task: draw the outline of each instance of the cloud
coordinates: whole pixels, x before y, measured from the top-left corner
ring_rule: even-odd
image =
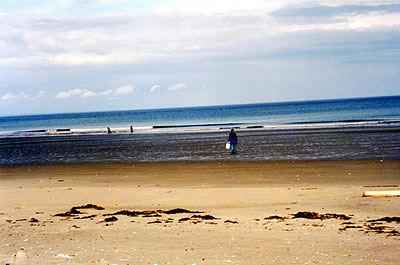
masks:
[[[260,57],[276,49],[297,49],[297,41],[308,41],[300,35],[293,36],[292,33],[328,31],[332,37],[332,40],[339,39],[334,36],[340,31],[345,31],[358,33],[368,31],[372,34],[382,29],[398,33],[400,22],[400,4],[363,5],[342,1],[335,6],[305,3],[281,6],[274,10],[263,8],[265,0],[252,1],[253,9],[246,8],[242,10],[238,8],[220,13],[205,14],[198,12],[193,12],[192,5],[178,0],[179,6],[188,6],[180,11],[138,15],[108,14],[84,18],[68,17],[58,18],[22,15],[0,15],[0,68],[8,68],[89,67],[113,67],[119,65],[159,64],[192,60],[229,60],[246,61],[249,55]],[[210,0],[208,4],[194,4],[204,8],[213,5]],[[234,6],[240,7],[247,4],[236,0]],[[309,42],[320,39],[317,34]]]
[[[113,94],[114,96],[118,96],[125,95],[129,94],[133,92],[133,86],[129,86],[130,85],[126,86],[122,86],[116,89],[114,93]]]
[[[80,93],[76,95],[80,95],[80,97],[85,98],[95,96],[108,96],[116,93],[112,90],[108,90],[99,92],[94,92],[90,90],[85,89]]]
[[[133,86],[122,86],[113,90],[109,89],[104,91],[96,92],[86,89],[75,89],[67,91],[59,92],[55,97],[55,98],[60,99],[64,99],[76,96],[78,96],[82,98],[86,98],[96,96],[120,96],[129,94],[133,92]]]
[[[387,14],[379,12],[373,12],[366,15],[362,15],[352,16],[352,17],[348,19],[348,24],[349,28],[360,29],[364,28],[379,27],[386,27],[399,26],[400,24],[400,12],[396,14],[396,13],[393,14],[389,13]]]
[[[87,90],[80,95],[83,99],[84,98],[94,96],[95,96],[98,94],[93,92],[94,91]]]
[[[46,92],[45,90],[43,90],[39,91],[39,92],[36,96],[36,98],[39,98],[43,96]]]
[[[48,0],[34,1],[35,4],[29,3],[31,1],[25,0],[19,0],[18,4],[8,4],[20,10],[24,10],[26,13],[43,14],[47,14],[52,17],[63,17],[68,16],[83,17],[97,15],[101,14],[105,12],[110,13],[120,13],[141,14],[175,12],[197,13],[208,14],[227,12],[238,10],[267,9],[275,8],[293,0],[268,1],[262,0],[200,0],[153,0],[149,1],[143,0],[132,1],[128,0],[74,0],[52,1]],[[16,0],[8,2],[13,3]]]
[[[184,83],[179,83],[175,84],[171,84],[168,88],[168,90],[173,91],[187,88],[187,85]]]
[[[153,92],[161,88],[160,87],[159,85],[154,85],[150,88],[150,92]]]
[[[109,89],[111,90],[101,91],[103,92],[99,92],[95,95],[104,96],[109,96],[113,94],[113,90]]]
[[[400,4],[382,4],[384,2],[379,2],[380,4],[357,4],[347,3],[343,1],[341,4],[332,6],[328,1],[325,5],[323,2],[317,4],[307,3],[302,3],[287,5],[277,10],[270,12],[270,15],[278,17],[289,17],[287,18],[301,17],[305,18],[310,17],[329,17],[341,15],[346,14],[354,15],[359,14],[366,14],[374,12],[396,13],[400,12]]]
[[[7,93],[0,98],[3,100],[12,100],[22,98],[27,98],[27,95],[23,93],[15,94],[11,92],[9,92]]]
[[[302,3],[287,5],[268,14],[280,25],[288,25],[294,27],[291,29],[302,30],[316,30],[320,29],[327,30],[333,30],[374,29],[378,27],[392,27],[400,24],[400,4],[384,4],[380,2],[374,4],[366,2],[363,4],[341,2],[343,3],[329,6],[329,2],[316,4],[314,3]],[[362,18],[362,23],[354,23],[354,18]]]
[[[180,0],[171,0],[167,1],[163,1],[167,3],[161,8],[167,12],[179,10],[180,12],[195,13],[201,13],[207,15],[217,13],[224,13],[236,11],[251,10],[265,10],[274,9],[283,5],[291,1],[287,0],[274,1],[256,0],[245,0],[247,1],[239,0],[204,0],[200,1]]]
[[[27,99],[36,99],[41,97],[47,92],[43,90],[40,90],[36,95],[32,96],[22,92],[17,94],[13,93],[14,92],[9,92],[2,96],[1,99],[5,101],[6,100],[10,100]]]
[[[86,94],[88,91],[86,88],[85,90],[79,89],[72,89],[74,90],[65,91],[58,93],[55,97],[58,99],[62,99],[69,98],[74,96]]]

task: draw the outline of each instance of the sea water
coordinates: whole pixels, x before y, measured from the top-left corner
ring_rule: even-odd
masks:
[[[97,163],[171,161],[202,161],[247,160],[258,161],[297,160],[370,159],[400,159],[400,96],[386,97],[295,102],[219,106],[142,110],[98,112],[0,117],[0,164],[71,163],[93,162]],[[240,139],[238,156],[228,156],[223,147],[231,127],[236,129]],[[107,134],[107,126],[112,130],[113,134]],[[135,130],[130,133],[130,125]]]
[[[106,131],[107,126],[115,130],[128,130],[132,124],[135,130],[152,129],[163,129],[206,128],[234,127],[247,126],[272,126],[276,127],[283,126],[311,124],[321,126],[336,123],[344,126],[356,123],[374,124],[383,123],[396,123],[400,121],[400,96],[396,97],[387,97],[333,100],[294,102],[238,105],[180,108],[143,110],[77,113],[0,117],[0,136],[12,136],[30,132],[31,134],[56,131],[65,133],[69,131],[78,132],[91,132]]]

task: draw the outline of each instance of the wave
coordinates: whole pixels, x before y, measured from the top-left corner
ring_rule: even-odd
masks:
[[[327,121],[321,120],[323,121],[313,121],[293,122],[288,124],[325,124],[344,123],[378,123],[387,124],[400,123],[400,121],[398,120],[387,120],[369,119],[351,119],[347,120],[343,120]]]
[[[238,126],[246,124],[244,123],[206,123],[204,124],[193,124],[175,125],[156,125],[152,126],[152,128],[157,129],[176,128],[180,128],[197,127],[210,127],[223,126],[227,126],[240,127]]]

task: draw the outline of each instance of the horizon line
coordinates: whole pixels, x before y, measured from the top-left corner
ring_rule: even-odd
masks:
[[[177,109],[185,109],[196,108],[213,107],[244,106],[248,105],[269,104],[282,104],[291,103],[314,102],[328,101],[349,100],[366,99],[389,98],[393,98],[400,97],[400,94],[396,95],[378,96],[355,97],[345,98],[316,99],[304,100],[294,100],[284,101],[266,102],[250,103],[234,104],[226,104],[204,105],[193,106],[179,107],[172,107],[150,108],[131,109],[109,110],[84,111],[70,112],[66,112],[44,113],[22,114],[12,115],[0,115],[0,118],[17,117],[31,116],[52,115],[75,114],[95,113],[108,112],[117,112],[140,111],[162,110]]]

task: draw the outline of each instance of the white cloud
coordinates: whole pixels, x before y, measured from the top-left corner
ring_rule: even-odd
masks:
[[[178,6],[180,11],[169,8],[167,13],[147,14],[139,16],[129,15],[104,15],[85,18],[67,18],[33,17],[18,15],[0,15],[0,67],[39,68],[47,67],[112,66],[124,64],[165,63],[175,60],[236,58],[245,61],[243,54],[262,55],[265,51],[289,44],[289,48],[296,48],[296,41],[286,41],[288,36],[294,32],[311,31],[331,31],[333,36],[338,31],[369,30],[373,31],[381,27],[397,31],[400,24],[400,11],[389,11],[390,6],[385,9],[373,6],[366,9],[343,2],[342,6],[352,6],[344,9],[326,6],[322,7],[315,4],[303,4],[282,7],[276,12],[271,11],[269,1],[257,0],[248,2],[238,1],[208,1],[201,3],[178,0],[169,2],[166,6]],[[205,9],[216,6],[220,6],[214,9],[224,12],[207,14],[193,11],[198,7]],[[323,11],[327,13],[326,16],[319,14]],[[358,7],[362,12],[355,13]]]
[[[150,88],[150,92],[153,92],[161,88],[160,87],[159,85],[154,85]]]
[[[130,85],[126,86],[122,86],[116,89],[113,95],[116,96],[125,95],[129,94],[133,92],[133,86],[129,86]]]
[[[72,89],[74,90],[65,91],[58,93],[55,97],[58,99],[63,99],[79,95],[82,95],[88,92],[88,91],[86,88],[85,90],[79,89]]]
[[[400,24],[400,13],[392,13],[386,14],[382,12],[372,12],[370,13],[365,15],[361,15],[353,16],[348,18],[348,28],[359,29],[377,27],[388,27],[399,26]]]
[[[113,90],[109,89],[111,90],[108,90],[97,93],[97,95],[102,96],[109,96],[113,94]]]
[[[27,96],[23,93],[17,94],[11,93],[13,92],[9,92],[7,93],[0,98],[3,100],[10,100],[22,98],[26,98]]]
[[[14,92],[9,92],[2,96],[1,99],[4,100],[9,100],[26,99],[37,99],[43,96],[46,92],[47,91],[42,90],[41,91],[37,93],[37,95],[32,96],[22,92],[17,94],[13,93]]]
[[[79,96],[83,97],[82,98],[90,97],[92,96],[96,96],[97,94],[89,90],[87,90]]]
[[[40,90],[36,97],[37,98],[39,98],[43,96],[46,92],[45,90],[41,90],[41,92]]]
[[[168,88],[168,90],[173,91],[187,88],[187,85],[184,83],[179,83],[175,84],[171,84]]]
[[[123,86],[113,90],[109,89],[104,91],[96,92],[86,89],[75,89],[67,91],[59,92],[55,97],[55,98],[60,99],[64,99],[76,96],[78,96],[82,98],[86,98],[96,96],[120,96],[129,94],[133,92],[133,86]]]
[[[39,14],[47,14],[52,17],[79,16],[84,17],[90,15],[94,15],[105,12],[114,13],[125,13],[145,15],[150,13],[181,12],[187,12],[208,14],[225,12],[229,12],[235,10],[241,10],[275,8],[289,2],[293,2],[293,0],[268,1],[264,0],[200,0],[153,0],[149,1],[143,0],[138,1],[124,0],[86,0],[78,1],[68,0],[48,1],[50,0],[35,1],[35,5],[29,4],[23,4],[29,0],[20,0],[16,6],[20,9],[24,9],[30,13]],[[12,0],[8,2],[15,2]]]
[[[200,13],[207,14],[219,13],[237,11],[261,9],[274,9],[283,5],[287,4],[290,0],[271,1],[259,0],[245,0],[247,1],[239,0],[204,0],[200,1],[196,0],[195,1],[181,0],[168,0],[170,1],[165,1],[166,3],[162,8],[163,11],[169,12],[178,10],[182,12]]]

